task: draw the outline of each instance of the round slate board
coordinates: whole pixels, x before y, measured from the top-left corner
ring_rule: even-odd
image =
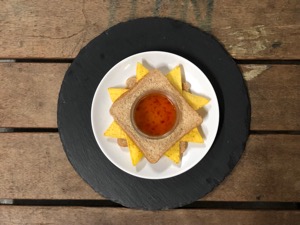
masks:
[[[143,18],[119,24],[109,29],[93,40],[83,48],[67,71],[61,87],[58,102],[58,127],[62,143],[68,159],[79,174],[94,190],[106,198],[121,204],[127,207],[151,210],[166,209],[178,207],[194,202],[209,192],[221,182],[230,172],[238,161],[244,149],[248,136],[250,121],[250,105],[247,90],[242,76],[235,62],[219,43],[210,35],[185,23],[171,19],[163,18]],[[116,167],[107,159],[99,148],[94,137],[91,125],[91,104],[96,88],[105,74],[117,63],[128,56],[145,51],[164,51],[174,53],[188,59],[200,68],[206,75],[214,87],[218,98],[220,109],[220,121],[218,133],[213,145],[207,154],[198,164],[188,171],[180,175],[168,179],[156,180],[143,179],[127,174]]]

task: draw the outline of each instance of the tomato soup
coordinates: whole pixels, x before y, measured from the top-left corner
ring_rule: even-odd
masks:
[[[143,133],[149,136],[161,136],[171,131],[175,124],[177,120],[177,113],[176,108],[172,101],[165,95],[161,93],[151,93],[146,95],[139,100],[135,106],[133,113],[133,117],[136,127]]]

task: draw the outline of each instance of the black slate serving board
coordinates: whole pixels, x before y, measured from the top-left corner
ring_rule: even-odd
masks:
[[[142,18],[118,24],[107,30],[93,40],[82,49],[67,71],[62,84],[58,101],[58,127],[62,143],[67,156],[76,171],[96,192],[109,199],[127,207],[151,210],[167,209],[178,207],[194,202],[209,192],[221,182],[231,171],[238,161],[243,151],[248,137],[250,122],[250,105],[247,90],[242,76],[235,62],[219,43],[210,35],[185,23],[167,18]],[[192,62],[202,70],[211,82],[217,95],[220,108],[220,120],[218,133],[213,145],[207,154],[198,164],[188,171],[180,175],[171,178],[158,180],[143,179],[127,174],[116,167],[107,159],[99,148],[94,137],[91,125],[91,106],[94,94],[98,85],[105,74],[117,63],[128,56],[145,51],[167,51],[181,56]]]

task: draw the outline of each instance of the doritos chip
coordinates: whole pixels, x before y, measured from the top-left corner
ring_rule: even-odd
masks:
[[[117,100],[121,95],[127,91],[129,90],[125,88],[108,88],[108,90],[110,97],[112,101],[113,102]]]
[[[141,63],[137,63],[136,70],[136,75],[137,81],[138,81],[146,75],[149,71],[148,69],[144,67]]]
[[[181,158],[180,146],[179,142],[177,142],[165,153],[165,157],[166,156],[176,163],[177,165],[180,162]]]
[[[139,161],[143,158],[143,153],[141,151],[130,138],[126,135],[126,138],[128,146],[130,152],[131,160],[133,165],[136,166]]]
[[[109,127],[105,132],[104,135],[110,137],[118,139],[118,143],[122,141],[122,144],[119,146],[124,146],[128,145],[130,153],[132,164],[135,166],[143,157],[143,153],[135,144],[130,138],[114,120]],[[210,101],[203,97],[194,95],[182,89],[182,79],[180,66],[177,66],[166,75],[167,78],[170,82],[183,96],[190,105],[196,110],[202,107]],[[181,161],[181,155],[185,150],[187,146],[187,142],[192,142],[203,143],[203,138],[196,127],[187,134],[181,138],[181,140],[174,144],[164,155],[170,159],[177,164]],[[113,102],[115,101],[123,94],[129,89],[125,88],[109,88],[108,90],[110,97]],[[149,71],[141,63],[137,63],[136,70],[136,79],[137,81],[143,78]]]
[[[203,143],[204,142],[202,137],[200,133],[199,132],[198,128],[197,127],[193,129],[188,133],[184,136],[182,137],[180,141],[189,142]]]
[[[205,105],[209,102],[209,99],[208,99],[204,97],[195,95],[185,91],[184,92],[183,90],[182,95],[185,99],[190,105],[194,110],[197,110]]]
[[[182,82],[181,71],[180,66],[177,66],[169,72],[166,76],[170,83],[181,93],[182,91]]]
[[[114,138],[126,138],[126,134],[125,133],[119,125],[114,121],[113,121],[109,127],[104,133],[104,136],[106,136]]]

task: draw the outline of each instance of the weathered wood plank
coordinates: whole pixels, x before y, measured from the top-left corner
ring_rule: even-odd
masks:
[[[0,193],[0,198],[7,198],[42,199],[44,198],[49,199],[98,199],[102,198],[92,190],[77,174],[69,162],[63,150],[58,133],[38,133],[34,134],[26,133],[17,133],[7,134],[1,133],[0,136]]]
[[[300,169],[298,165],[300,164],[300,158],[299,149],[300,139],[298,135],[250,135],[246,148],[239,162],[232,172],[231,175],[226,178],[224,182],[220,185],[212,192],[207,195],[204,199],[209,200],[225,199],[225,201],[279,201],[289,201],[291,202],[300,200]]]
[[[68,161],[63,150],[58,134],[52,133],[0,133],[0,198],[9,199],[102,199],[102,197],[95,193],[76,173]],[[201,200],[218,201],[277,201],[281,202],[288,201],[300,201],[300,157],[299,150],[300,140],[298,135],[251,135],[244,153],[239,163],[228,177],[212,192]]]
[[[241,68],[247,83],[251,105],[251,129],[256,130],[300,130],[300,122],[299,118],[300,112],[300,65],[243,65]]]
[[[39,207],[17,206],[0,206],[0,224],[5,225],[34,224],[50,224],[60,225],[71,224],[75,225],[98,224],[112,224],[124,225],[147,224],[151,225],[162,224],[185,225],[190,224],[220,224],[227,225],[231,224],[250,225],[254,224],[259,225],[271,224],[276,225],[294,225],[299,224],[300,218],[300,211],[260,211],[238,210],[196,210],[198,209],[188,210],[181,209],[162,211],[150,211],[134,210],[122,208],[101,208],[79,207]]]
[[[262,0],[250,1],[244,0],[240,1],[228,0],[215,1],[214,14],[212,22],[212,32],[222,43],[229,52],[236,58],[259,59],[299,59],[299,51],[295,54],[293,48],[299,49],[300,45],[299,41],[300,29],[300,6],[299,1],[295,0],[290,1],[284,0],[275,1],[267,0]]]
[[[258,1],[212,0],[192,1],[186,0],[164,1],[144,1],[140,0],[134,1],[129,0],[123,1],[118,0],[110,1],[103,0],[99,1],[70,0],[62,1],[55,0],[51,1],[44,0],[40,1],[12,0],[1,2],[0,13],[0,58],[73,58],[85,44],[111,26],[130,19],[153,16],[168,17],[182,20],[213,34],[236,59],[300,59],[299,51],[300,19],[300,8],[298,0],[288,1],[284,0],[274,1],[264,0]]]
[[[1,85],[0,94],[0,127],[43,127],[56,128],[57,124],[56,120],[57,102],[60,85],[69,64],[57,64],[25,63],[0,63],[0,81]],[[256,130],[300,130],[300,122],[298,118],[300,114],[300,84],[299,80],[300,72],[300,65],[242,65],[241,68],[247,81],[252,107],[252,114],[251,129]]]
[[[0,63],[0,82],[1,86],[0,91],[0,127],[57,127],[57,115],[56,117],[57,109],[57,104],[60,87],[62,81],[69,64],[30,64],[24,63],[20,64],[16,63]]]

